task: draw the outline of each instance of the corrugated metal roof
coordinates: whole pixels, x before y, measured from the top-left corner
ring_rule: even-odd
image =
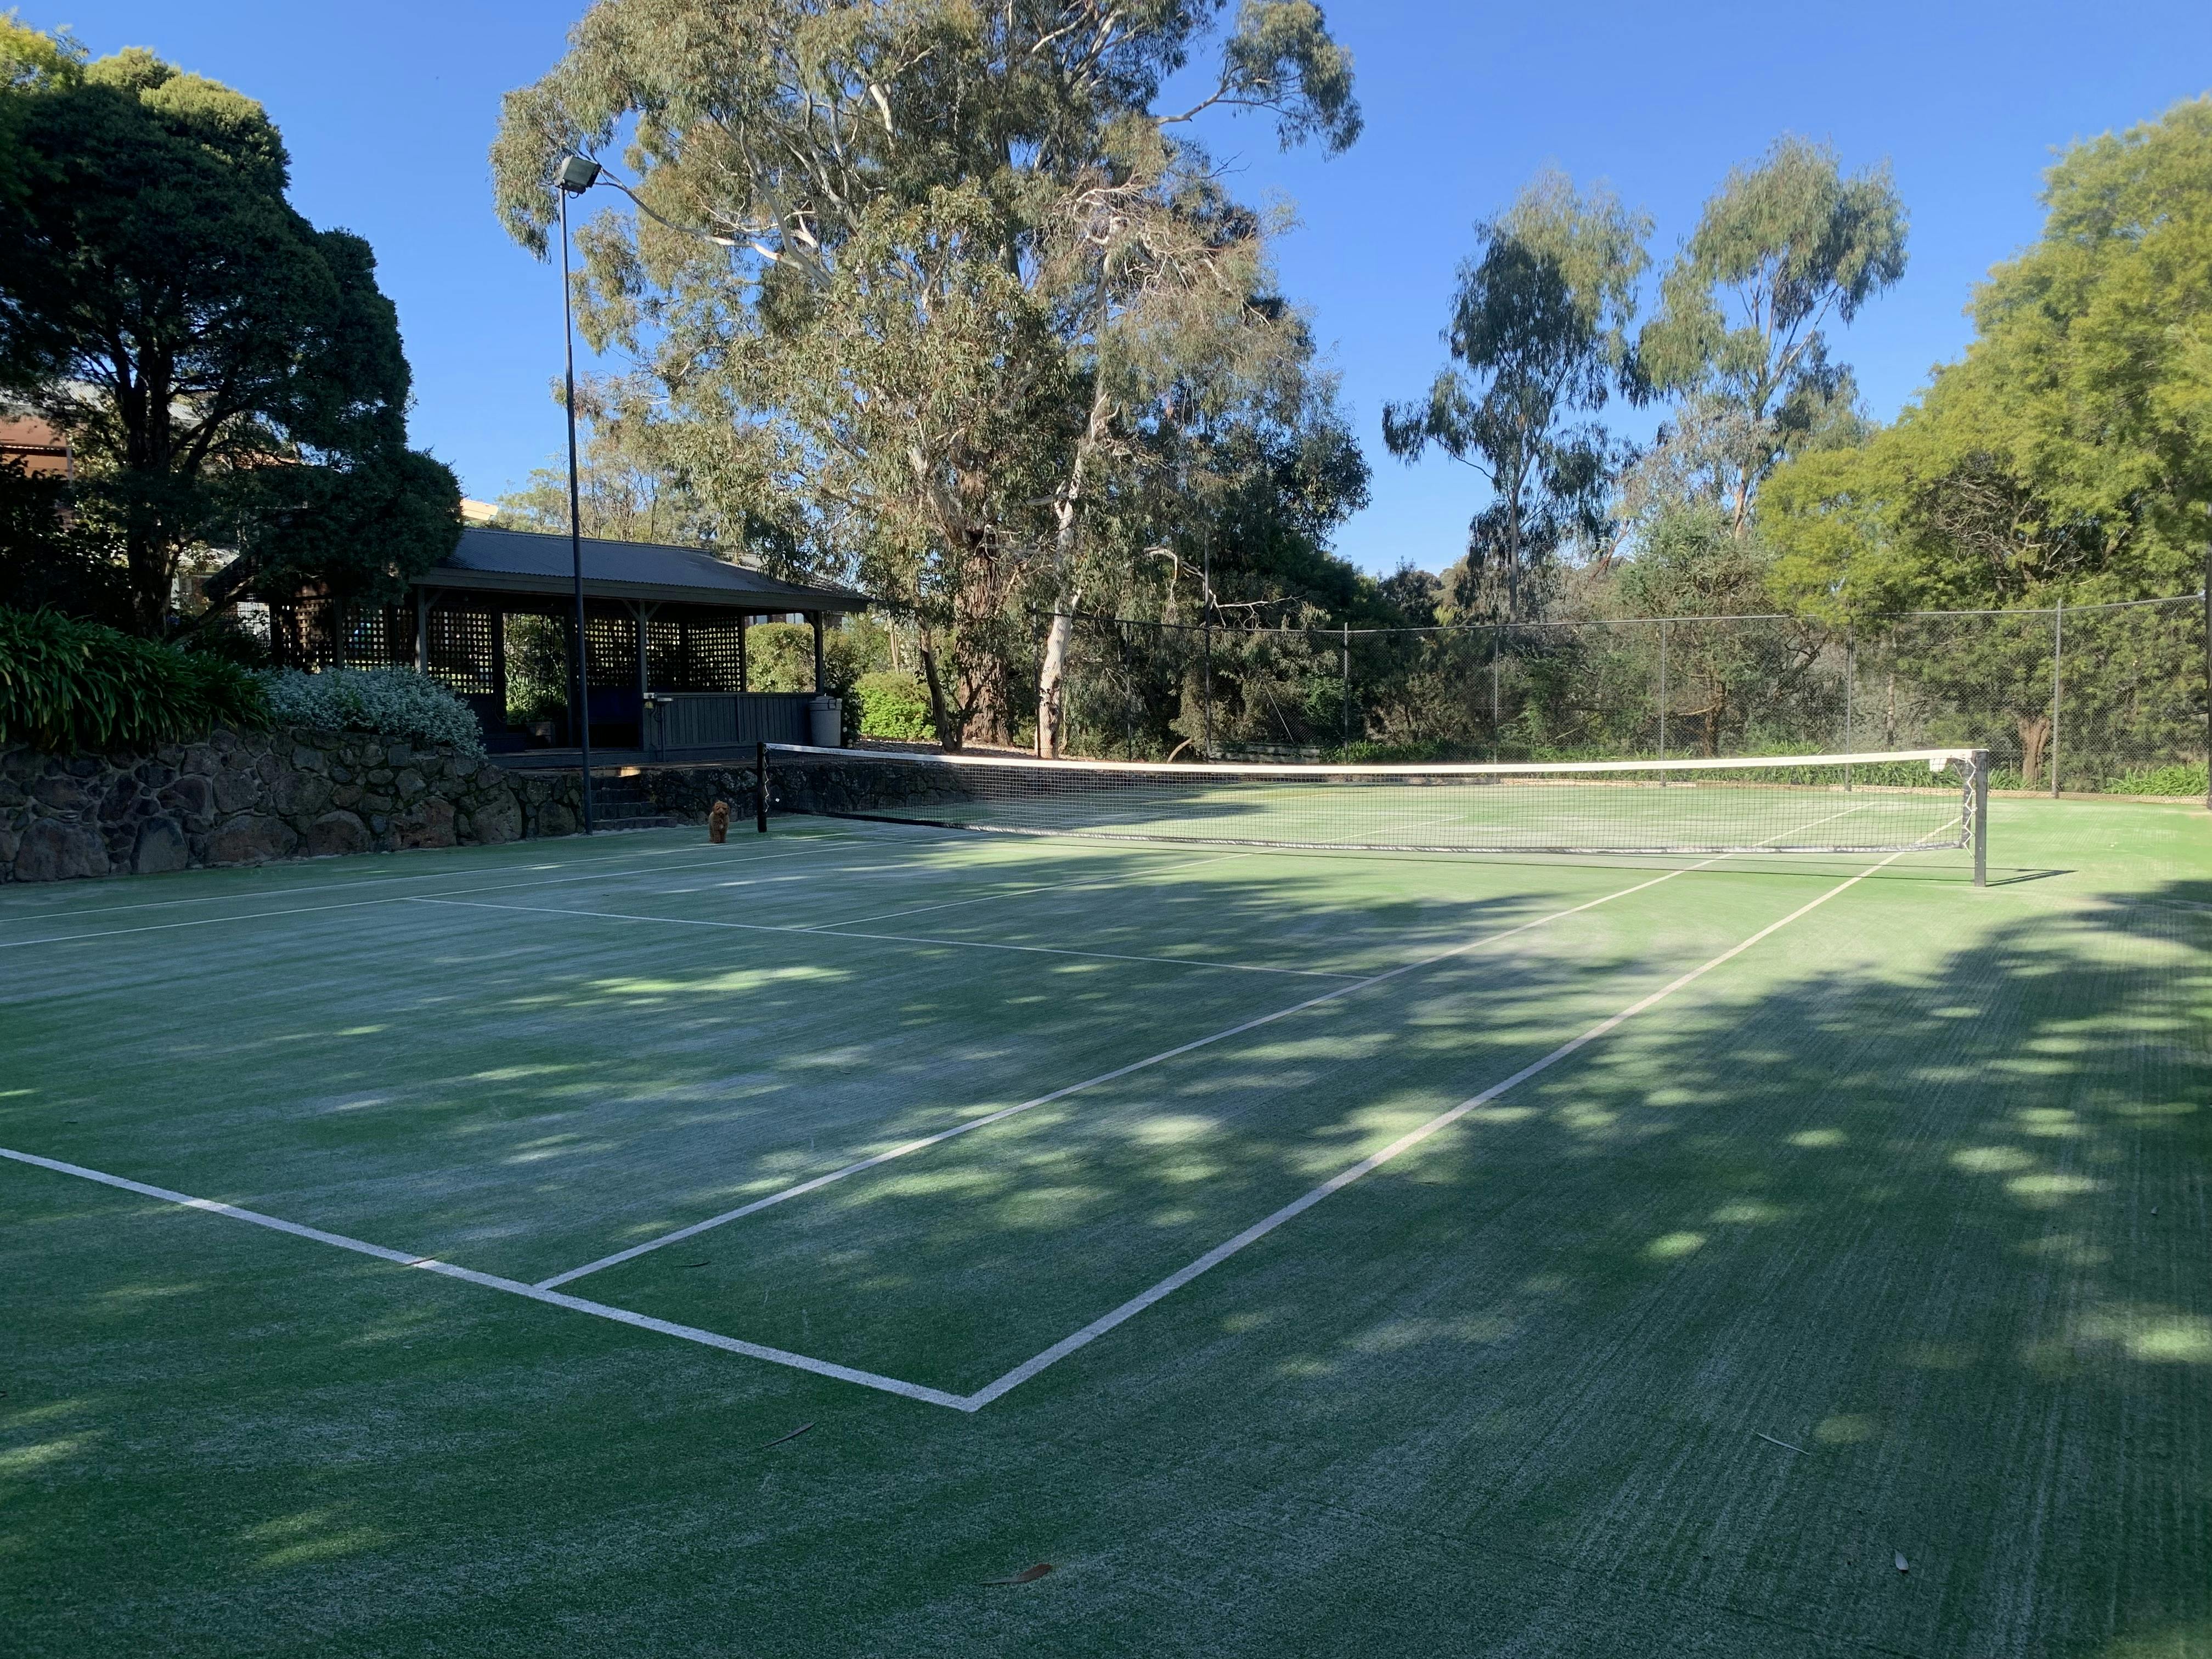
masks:
[[[582,542],[584,586],[588,594],[727,605],[750,604],[763,612],[860,610],[868,603],[865,596],[844,588],[785,582],[694,548],[586,538]],[[573,580],[571,544],[567,535],[472,526],[464,530],[453,554],[416,580],[419,585],[539,593],[568,593]]]

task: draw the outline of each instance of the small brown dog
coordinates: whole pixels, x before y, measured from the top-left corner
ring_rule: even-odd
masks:
[[[717,800],[711,807],[708,820],[710,843],[721,844],[726,842],[731,812],[727,801]]]

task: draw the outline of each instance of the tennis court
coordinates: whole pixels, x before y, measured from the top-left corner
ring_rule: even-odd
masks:
[[[1997,800],[1984,890],[1956,847],[1823,855],[1361,852],[1018,836],[791,815],[714,848],[692,830],[9,892],[0,897],[0,1218],[9,1253],[0,1528],[21,1652],[579,1652],[1416,1651],[2166,1655],[2212,1651],[2212,1283],[2206,1275],[2212,865],[2201,808]]]

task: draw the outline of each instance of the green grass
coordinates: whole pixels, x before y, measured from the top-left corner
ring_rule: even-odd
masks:
[[[2192,806],[1998,800],[1990,889],[1972,890],[1956,853],[1893,862],[973,1412],[953,1409],[524,1298],[9,1161],[0,1170],[0,1625],[9,1655],[1422,1654],[2212,1656],[2211,831]],[[1630,893],[1670,866],[1626,859],[1327,854],[975,837],[790,819],[714,849],[688,831],[33,889],[0,893],[0,1145],[526,1283],[555,1275],[881,1152],[1334,991],[1317,1005],[981,1127],[563,1286],[598,1303],[965,1397],[1370,1154],[1843,884],[1867,862],[1729,860]],[[1373,984],[1366,977],[1612,894],[1607,902]]]

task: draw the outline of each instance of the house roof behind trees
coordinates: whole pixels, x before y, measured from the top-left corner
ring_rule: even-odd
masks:
[[[764,613],[859,611],[869,604],[866,596],[840,586],[784,581],[695,548],[586,538],[581,544],[585,592],[586,596],[702,605]],[[573,580],[571,541],[567,535],[472,526],[463,531],[453,553],[414,580],[417,586],[538,595],[569,593]]]

